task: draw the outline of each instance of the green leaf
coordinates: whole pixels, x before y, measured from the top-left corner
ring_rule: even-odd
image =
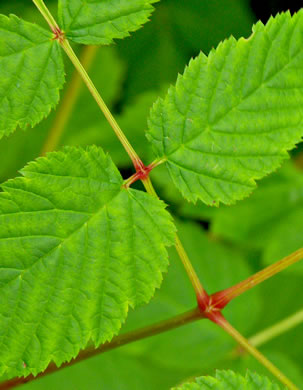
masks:
[[[278,368],[296,385],[301,388],[303,384],[303,378],[300,365],[300,360],[291,359],[289,356],[280,352],[279,349],[275,350],[261,348],[261,352]],[[245,375],[248,369],[254,372],[258,372],[258,374],[267,376],[271,380],[276,381],[276,379],[262,364],[258,362],[255,358],[248,354],[245,354],[232,361],[225,361],[224,365],[237,372],[241,374]],[[293,344],[289,342],[288,346]]]
[[[41,158],[22,169],[23,177],[6,182],[3,186],[4,192],[0,194],[1,225],[0,248],[0,330],[0,373],[8,371],[10,375],[23,375],[43,371],[52,359],[57,365],[76,356],[81,348],[85,347],[90,339],[96,345],[111,339],[119,330],[127,315],[128,307],[133,307],[149,301],[162,280],[162,273],[166,271],[168,263],[165,246],[173,244],[174,238],[174,229],[171,219],[162,202],[143,192],[124,188],[121,176],[109,157],[96,147],[85,149],[67,148],[62,152],[50,153],[47,158]]]
[[[287,152],[302,138],[303,102],[303,87],[301,73],[303,66],[303,10],[291,17],[289,12],[271,18],[265,27],[260,21],[253,28],[253,33],[249,39],[242,38],[237,41],[232,37],[222,43],[206,57],[203,53],[190,62],[183,75],[178,78],[176,86],[171,88],[164,99],[159,99],[153,107],[150,117],[148,138],[152,143],[157,156],[167,159],[166,165],[175,184],[186,199],[195,202],[200,199],[208,205],[221,203],[230,204],[249,195],[256,186],[255,180],[263,177],[278,168],[283,160],[288,157]]]
[[[143,382],[145,390],[165,390],[179,383],[186,378],[196,376],[200,372],[209,372],[228,356],[234,345],[232,338],[213,323],[202,320],[149,338],[143,339],[120,348],[95,357],[27,384],[28,389],[51,390],[60,389],[62,382],[65,390],[83,389],[94,390],[121,390],[121,382],[125,390],[141,389]],[[198,274],[202,276],[208,290],[213,292],[236,283],[252,274],[252,270],[245,258],[236,251],[227,246],[209,239],[199,224],[187,223],[178,223],[177,226],[180,237]],[[130,312],[126,322],[122,329],[123,333],[129,331],[164,320],[193,308],[195,297],[194,291],[182,264],[174,248],[169,248],[170,267],[163,283],[149,304]],[[257,289],[252,289],[243,299],[239,298],[228,305],[226,315],[236,327],[246,334],[251,334],[259,318],[259,312],[263,306]]]
[[[278,390],[281,388],[276,384],[271,382],[267,377],[258,375],[257,373],[254,373],[247,370],[245,377],[234,372],[230,370],[226,371],[219,371],[219,369],[216,373],[216,377],[207,376],[196,378],[196,382],[192,383],[185,384],[180,387],[171,390],[205,390],[209,389],[218,390],[228,390],[232,389],[243,390]]]
[[[104,1],[86,0],[59,0],[59,17],[61,25],[68,38],[76,43],[89,44],[100,44],[104,45],[113,43],[113,39],[121,39],[129,36],[129,32],[135,31],[148,21],[151,14],[154,9],[151,4],[160,0],[108,0]]]
[[[59,101],[59,89],[62,88],[64,81],[64,68],[60,48],[58,42],[52,39],[52,33],[36,25],[24,21],[13,15],[9,17],[0,14],[0,133],[0,138],[4,135],[8,135],[18,127],[25,129],[28,125],[33,126],[42,120]]]
[[[120,153],[124,155],[124,150],[118,141],[96,103],[86,88],[82,86],[79,96],[73,108],[68,122],[65,126],[60,143],[58,146],[58,150],[66,145],[73,146],[84,146],[99,143],[105,151],[110,150],[112,154],[112,144],[115,144],[115,149],[119,149]],[[52,111],[48,118],[33,128],[29,129],[25,132],[16,132],[1,140],[0,145],[0,154],[1,158],[0,171],[0,183],[11,177],[15,177],[20,169],[39,155],[51,129],[53,130],[55,119],[63,113],[59,114],[61,108],[65,104],[68,99],[64,94],[70,89],[73,78],[70,78],[65,85],[62,98],[56,109]],[[102,95],[108,106],[111,110],[121,92],[121,84],[124,77],[124,67],[117,54],[116,46],[110,47],[99,47],[97,51],[95,59],[89,70],[89,72],[97,88],[102,88]],[[72,75],[74,70],[71,62],[66,62],[66,69],[67,75]],[[102,72],[100,72],[100,63],[102,63]],[[90,129],[95,125],[94,132]],[[112,142],[107,142],[109,137]],[[147,113],[144,121],[146,122]],[[96,133],[98,129],[98,137]]]

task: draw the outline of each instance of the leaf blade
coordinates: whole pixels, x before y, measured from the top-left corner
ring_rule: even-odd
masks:
[[[55,107],[59,100],[59,91],[62,87],[64,83],[64,67],[60,48],[58,42],[52,39],[52,34],[40,27],[31,23],[26,22],[13,15],[9,17],[0,14],[0,71],[1,75],[0,86],[0,138],[4,135],[8,135],[14,131],[18,126],[24,130],[28,125],[33,127],[49,114],[50,110]]]
[[[96,147],[86,149],[66,148],[64,152],[53,153],[28,165],[22,172],[24,177],[5,182],[0,199],[1,221],[0,251],[1,256],[0,288],[3,299],[0,306],[1,337],[0,372],[8,371],[10,375],[24,375],[29,372],[36,374],[44,369],[52,359],[59,365],[75,356],[91,340],[97,345],[111,339],[119,330],[126,317],[129,306],[134,307],[150,300],[162,280],[162,273],[166,271],[168,263],[165,246],[173,244],[174,227],[163,203],[140,191],[121,189],[123,181],[109,157]],[[15,341],[21,328],[23,336],[22,344]],[[149,213],[156,213],[161,223],[161,227]]]
[[[67,0],[59,0],[59,20],[68,38],[76,43],[106,45],[112,43],[114,39],[120,39],[129,36],[129,32],[135,31],[148,21],[153,9],[152,4],[160,0],[124,0],[122,1],[112,0],[105,2],[97,2],[93,0],[86,1],[80,0],[73,1],[73,5]]]
[[[255,182],[279,167],[284,159],[288,157],[287,153],[302,137],[301,125],[303,114],[301,107],[302,101],[302,86],[298,70],[303,67],[303,53],[299,46],[302,39],[303,15],[302,11],[291,17],[289,12],[270,19],[265,27],[260,21],[253,28],[253,33],[248,40],[230,38],[222,43],[206,57],[203,53],[190,62],[183,75],[178,77],[176,86],[170,88],[165,99],[159,99],[153,107],[150,116],[148,138],[152,143],[157,157],[167,157],[166,165],[175,184],[187,200],[195,202],[199,199],[209,205],[216,205],[220,202],[230,204],[249,195],[256,186]]]
[[[245,377],[230,370],[225,371],[221,371],[217,370],[215,377],[207,376],[196,378],[196,382],[192,383],[185,384],[180,387],[171,390],[202,390],[211,388],[217,390],[231,389],[232,388],[236,389],[259,390],[263,389],[272,390],[279,390],[280,387],[276,384],[270,381],[267,377],[258,375],[257,373],[254,373],[247,370]]]

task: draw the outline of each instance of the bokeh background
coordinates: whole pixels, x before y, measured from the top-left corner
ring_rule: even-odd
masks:
[[[231,35],[249,37],[253,23],[260,19],[265,23],[272,14],[289,9],[294,12],[303,6],[303,1],[278,0],[163,0],[155,5],[156,10],[148,24],[128,38],[110,47],[75,47],[76,51],[85,63],[91,77],[133,145],[147,165],[153,158],[145,135],[148,113],[154,101],[165,92],[192,57],[202,51],[206,54],[222,40]],[[188,205],[180,196],[161,167],[153,172],[153,178],[158,191],[178,220],[178,229],[193,262],[209,293],[224,288],[243,279],[272,261],[278,259],[303,245],[303,218],[302,147],[292,153],[292,162],[287,163],[280,172],[264,180],[252,198],[230,208],[211,208],[201,205]],[[46,390],[60,389],[69,390],[165,390],[195,376],[213,374],[216,368],[230,368],[244,373],[247,368],[269,374],[247,355],[235,353],[235,343],[213,324],[202,321],[158,336],[137,342],[81,363],[24,386],[25,390],[37,389]],[[133,173],[129,159],[87,91],[81,85],[75,93],[72,89],[78,82],[69,60],[65,57],[67,78],[60,105],[47,119],[33,129],[19,130],[9,137],[0,141],[0,182],[15,177],[25,164],[51,150],[58,150],[65,145],[99,145],[109,152],[126,179]],[[302,309],[303,294],[302,287],[302,265],[279,275],[237,299],[226,310],[227,319],[239,330],[248,337]],[[122,331],[134,329],[180,313],[195,306],[195,298],[191,287],[173,249],[170,254],[171,265],[162,287],[148,306],[132,311]],[[303,324],[260,346],[262,351],[301,388],[303,388]],[[25,19],[47,27],[30,0],[0,0],[0,13],[6,14],[13,13]],[[47,0],[46,3],[56,16],[56,1]],[[277,246],[278,237],[285,245]],[[254,219],[254,225],[249,224],[251,215]]]

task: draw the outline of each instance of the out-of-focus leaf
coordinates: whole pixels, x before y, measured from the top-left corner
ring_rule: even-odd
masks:
[[[126,83],[126,94],[127,98],[135,96],[138,92],[161,87],[163,83],[174,82],[178,72],[182,72],[191,55],[201,50],[207,54],[212,46],[216,46],[219,42],[232,34],[234,37],[248,36],[250,32],[250,27],[254,20],[248,4],[248,0],[239,0],[230,2],[229,0],[202,1],[198,0],[162,0],[150,22],[131,39],[121,41],[118,45],[128,62],[128,75]]]
[[[213,220],[212,231],[214,234],[228,239],[238,243],[243,243],[248,246],[258,248],[263,250],[264,264],[268,265],[288,255],[303,246],[303,176],[302,171],[297,170],[291,163],[287,163],[280,171],[261,182],[259,187],[253,195],[248,199],[235,206],[219,208]],[[286,270],[292,272],[303,271],[303,263],[299,263]]]

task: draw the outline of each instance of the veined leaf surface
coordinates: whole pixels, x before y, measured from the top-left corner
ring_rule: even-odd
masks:
[[[260,21],[253,28],[253,33],[249,39],[242,38],[237,41],[232,37],[222,43],[206,57],[203,53],[190,62],[183,75],[178,78],[176,86],[170,88],[165,99],[159,99],[154,105],[150,116],[148,137],[152,143],[157,156],[167,158],[166,165],[174,182],[185,198],[194,202],[199,198],[208,205],[221,203],[230,204],[249,195],[256,186],[255,180],[260,179],[279,167],[283,159],[288,157],[287,151],[294,147],[302,138],[303,102],[303,84],[301,75],[303,68],[303,10],[292,16],[287,12],[270,19],[265,27]]]
[[[69,39],[75,42],[85,44],[101,44],[103,45],[112,43],[113,39],[129,37],[129,32],[133,32],[139,28],[150,19],[148,19],[154,9],[151,4],[160,0],[108,0],[104,1],[88,0],[59,0],[59,18],[63,29]]]
[[[97,345],[111,339],[119,330],[126,317],[129,305],[133,307],[149,301],[162,280],[162,273],[167,270],[168,261],[165,246],[173,244],[174,238],[174,226],[162,202],[143,192],[122,187],[123,180],[109,157],[96,147],[86,149],[67,148],[62,152],[55,152],[28,165],[22,171],[23,177],[8,181],[3,186],[4,192],[0,194],[0,295],[0,373],[8,372],[12,376],[42,371],[52,359],[59,365],[75,356],[91,340]]]
[[[209,389],[218,390],[228,390],[232,389],[243,390],[278,390],[281,388],[276,384],[271,382],[267,377],[258,375],[258,374],[248,371],[247,372],[245,377],[230,370],[226,371],[219,371],[219,369],[216,373],[216,377],[206,376],[197,378],[195,382],[185,384],[177,388],[171,390],[205,390]]]
[[[4,135],[8,135],[18,127],[25,129],[28,125],[33,126],[42,120],[59,101],[59,89],[62,88],[64,81],[64,69],[61,52],[58,42],[54,40],[52,33],[34,24],[26,22],[13,15],[9,17],[0,14],[0,130],[0,138]]]

